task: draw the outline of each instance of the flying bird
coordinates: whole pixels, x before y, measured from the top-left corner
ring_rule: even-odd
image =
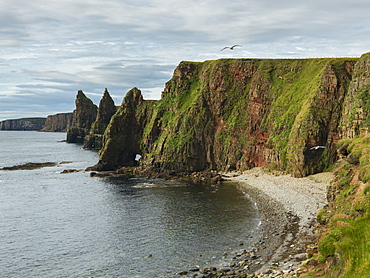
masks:
[[[327,148],[324,146],[316,146],[309,149],[311,150],[315,150]]]
[[[230,47],[225,47],[219,51],[222,51],[226,49],[228,49],[233,50],[235,46],[236,47],[243,47],[240,45],[234,45]]]

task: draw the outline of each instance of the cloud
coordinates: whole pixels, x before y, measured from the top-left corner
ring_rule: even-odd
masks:
[[[0,2],[0,54],[0,119],[45,113],[57,113],[64,109],[73,110],[75,94],[80,88],[97,104],[106,86],[118,105],[127,91],[135,86],[141,89],[145,98],[159,98],[166,81],[170,79],[173,71],[181,60],[202,61],[208,59],[240,57],[309,57],[358,56],[369,51],[370,26],[367,21],[370,4],[365,0],[295,1],[291,0],[277,1],[269,0],[253,1],[249,0],[223,1],[219,0],[187,1],[149,0],[109,0],[103,2],[99,0],[48,0],[20,1],[4,0]],[[220,52],[221,47],[241,43],[242,48]]]

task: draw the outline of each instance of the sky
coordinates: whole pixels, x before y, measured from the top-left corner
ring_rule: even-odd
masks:
[[[225,58],[281,58],[358,57],[370,50],[370,1],[366,0],[257,0],[176,0],[9,0],[1,0],[0,5],[0,120],[28,117],[44,117],[58,113],[72,112],[75,107],[75,98],[78,90],[82,90],[95,104],[99,103],[106,87],[116,104],[120,105],[127,91],[134,87],[139,87],[145,99],[159,99],[166,82],[170,79],[175,68],[182,61],[201,61]],[[241,47],[220,51],[224,46],[241,45]]]

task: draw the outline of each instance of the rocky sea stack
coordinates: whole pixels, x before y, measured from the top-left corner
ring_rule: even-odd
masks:
[[[73,117],[72,126],[68,128],[67,133],[67,142],[72,143],[83,143],[85,137],[89,132],[92,124],[95,120],[97,115],[97,107],[90,99],[86,97],[82,90],[79,90],[77,94],[76,101],[76,108],[73,112]]]
[[[107,89],[105,89],[103,96],[99,104],[99,106],[96,119],[93,123],[90,130],[89,134],[86,135],[84,142],[84,148],[89,148],[102,149],[102,139],[104,132],[112,117],[116,113],[117,109],[112,98],[111,97]]]

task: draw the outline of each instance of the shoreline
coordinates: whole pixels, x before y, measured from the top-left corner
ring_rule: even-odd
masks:
[[[226,181],[235,182],[239,183],[240,189],[246,194],[255,202],[261,214],[262,219],[261,224],[257,231],[260,237],[259,241],[253,244],[256,255],[260,257],[252,262],[248,269],[248,273],[283,274],[296,274],[300,272],[300,264],[307,259],[307,252],[310,248],[315,249],[315,245],[317,238],[315,232],[317,224],[316,216],[319,210],[327,204],[326,195],[326,190],[327,186],[334,177],[332,173],[326,172],[317,174],[302,178],[295,178],[289,175],[275,175],[263,172],[262,168],[254,168],[240,174],[238,173],[228,173],[223,176]]]
[[[178,180],[205,182],[216,181],[221,179],[225,182],[237,183],[240,190],[244,192],[256,205],[260,213],[261,223],[250,238],[240,245],[239,249],[226,254],[223,261],[219,265],[207,267],[203,269],[196,268],[179,272],[174,276],[199,277],[205,278],[220,277],[246,277],[250,278],[257,277],[291,277],[303,272],[300,267],[303,261],[307,260],[307,253],[313,253],[316,249],[317,236],[315,232],[317,224],[316,214],[327,204],[327,186],[334,177],[329,171],[302,178],[295,178],[289,175],[276,175],[264,172],[261,168],[254,168],[243,172],[229,172],[222,175],[213,173],[208,178],[208,175],[197,175],[186,178],[182,177]],[[107,176],[124,176],[128,174],[138,174],[150,179],[154,175],[143,175],[143,171],[131,170],[127,167],[119,170],[100,173],[91,172],[90,176],[102,177]],[[155,174],[156,178],[172,179],[164,175]]]
[[[261,215],[261,223],[249,240],[248,244],[240,246],[240,249],[229,253],[222,264],[217,267],[211,267],[193,272],[185,271],[179,275],[188,275],[193,273],[191,277],[211,278],[216,277],[246,277],[250,278],[259,277],[295,277],[303,271],[299,267],[307,258],[307,253],[313,252],[316,247],[317,237],[315,233],[317,222],[316,216],[319,210],[327,204],[326,195],[326,187],[334,177],[332,173],[326,172],[317,174],[302,178],[295,178],[289,175],[275,175],[263,172],[262,168],[254,168],[243,173],[231,172],[223,174],[224,182],[238,183],[239,188],[255,203]]]

